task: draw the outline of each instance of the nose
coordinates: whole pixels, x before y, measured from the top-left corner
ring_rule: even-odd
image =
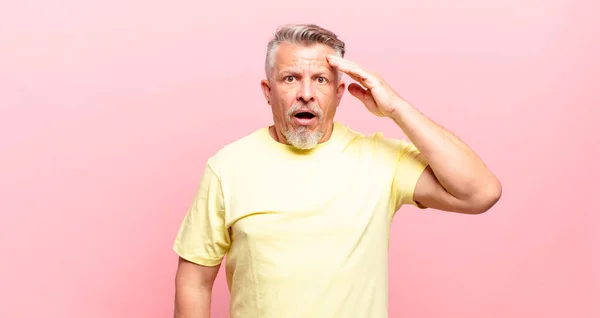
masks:
[[[304,80],[306,81],[303,81],[301,86],[298,92],[297,99],[299,101],[303,101],[305,104],[314,100],[314,89],[312,81],[308,80]]]

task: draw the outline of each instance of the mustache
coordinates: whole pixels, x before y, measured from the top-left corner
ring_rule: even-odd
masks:
[[[288,116],[292,118],[293,114],[303,108],[305,108],[311,111],[314,115],[318,117],[322,117],[322,112],[320,108],[313,103],[308,103],[298,102],[300,103],[295,103],[288,111]]]

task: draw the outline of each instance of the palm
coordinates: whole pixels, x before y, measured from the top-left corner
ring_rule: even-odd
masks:
[[[330,62],[334,67],[347,74],[358,83],[349,84],[348,89],[351,94],[363,102],[370,112],[378,116],[389,116],[393,111],[393,100],[398,97],[382,78],[372,73],[366,71],[355,63],[338,57],[331,57]]]

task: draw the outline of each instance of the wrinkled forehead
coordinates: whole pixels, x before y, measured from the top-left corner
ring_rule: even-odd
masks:
[[[283,72],[306,73],[335,73],[333,67],[327,62],[327,54],[335,54],[335,51],[331,48],[327,46],[319,44],[310,46],[304,46],[286,43],[282,43],[278,49],[275,61],[275,70],[279,73]]]

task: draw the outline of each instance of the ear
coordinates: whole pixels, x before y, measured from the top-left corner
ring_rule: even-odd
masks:
[[[345,83],[343,80],[340,80],[336,91],[336,95],[338,106],[341,101],[341,97],[342,98],[345,91],[346,84]]]
[[[271,89],[268,79],[265,79],[261,81],[261,88],[263,92],[263,94],[268,103],[270,104],[271,96],[270,97]]]

